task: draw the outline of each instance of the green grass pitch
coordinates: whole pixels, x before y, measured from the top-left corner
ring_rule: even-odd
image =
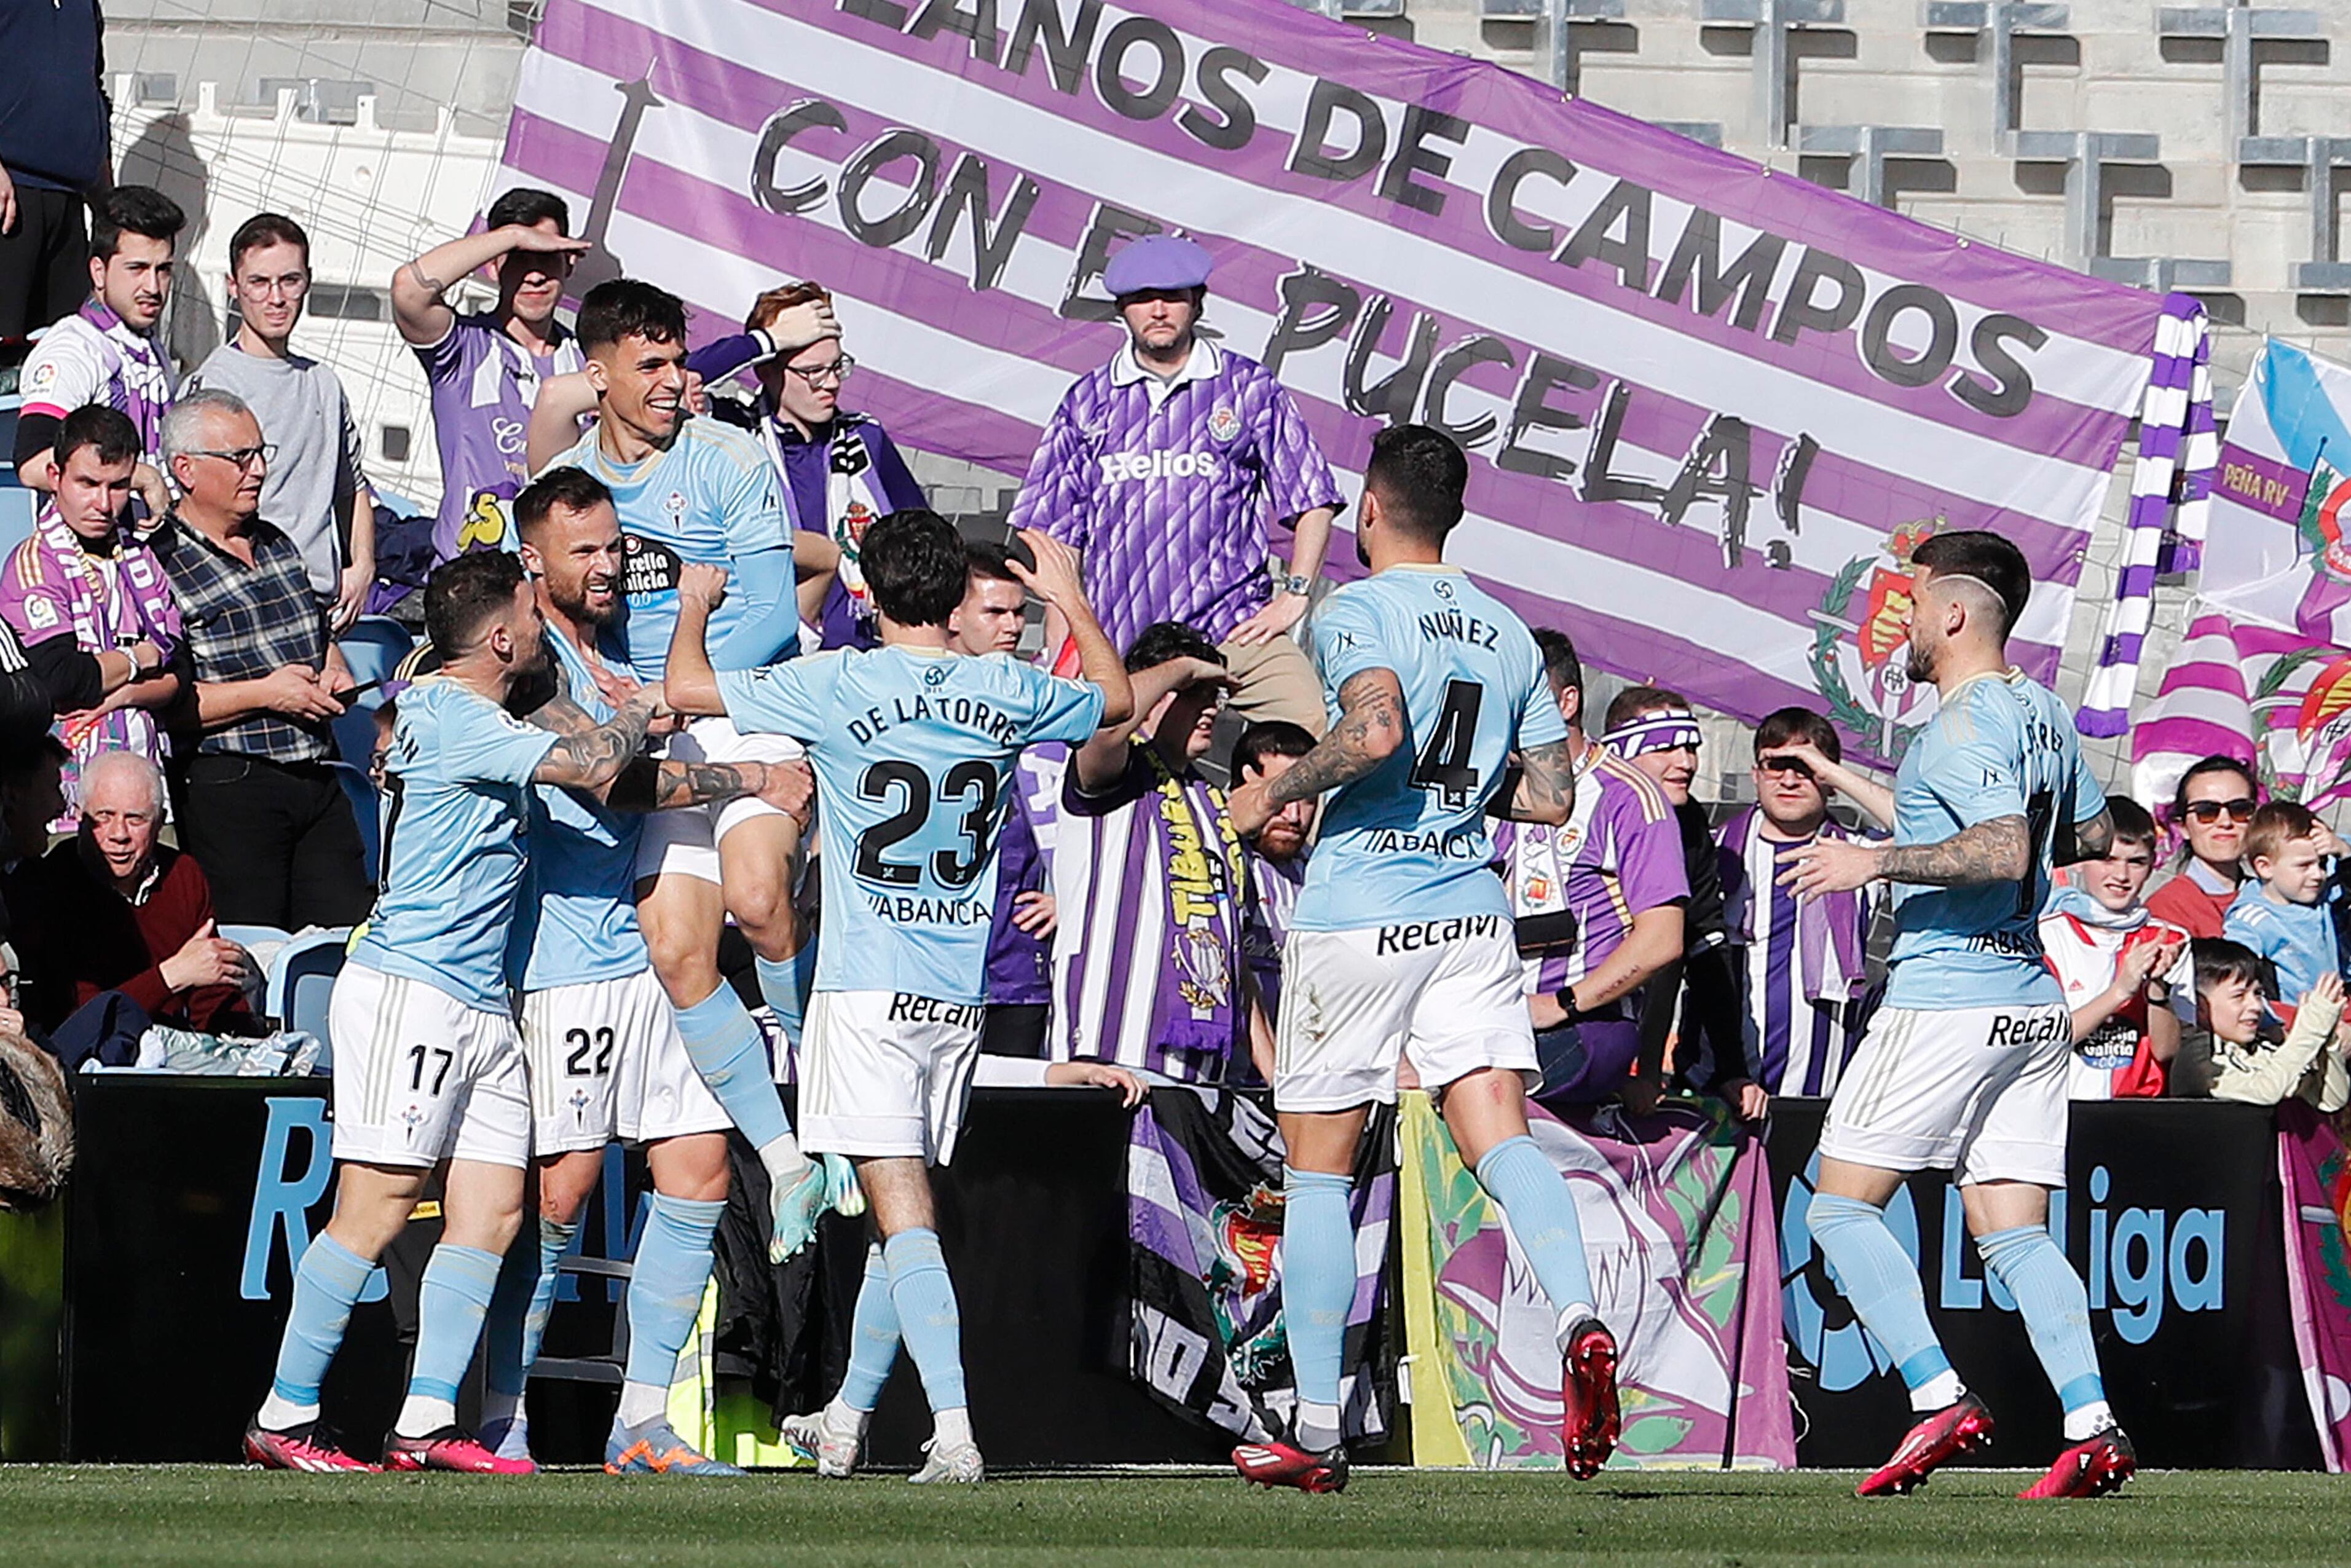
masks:
[[[1851,1497],[1852,1475],[1612,1474],[1581,1486],[1561,1476],[1361,1470],[1342,1497],[1270,1493],[1207,1474],[1115,1473],[1004,1478],[974,1489],[914,1489],[894,1475],[827,1484],[799,1473],[708,1482],[561,1472],[528,1479],[418,1476],[325,1478],[219,1469],[13,1467],[0,1470],[0,1561],[16,1568],[43,1564],[468,1563],[505,1568],[611,1563],[890,1565],[1113,1563],[1124,1568],[1182,1564],[1529,1563],[1761,1564],[1840,1563],[1949,1564],[2343,1563],[2351,1560],[2351,1480],[2325,1476],[2208,1472],[2145,1475],[2116,1497],[2085,1503],[2022,1503],[2011,1497],[2030,1478],[2008,1472],[1946,1472],[1914,1498],[1864,1502]]]

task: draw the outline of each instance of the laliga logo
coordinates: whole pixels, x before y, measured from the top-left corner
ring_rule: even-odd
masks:
[[[1214,453],[1169,453],[1156,451],[1146,453],[1123,453],[1106,455],[1100,460],[1102,484],[1114,484],[1167,478],[1211,477],[1219,473],[1222,460]]]

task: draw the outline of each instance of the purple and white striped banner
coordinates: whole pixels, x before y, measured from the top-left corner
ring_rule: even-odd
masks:
[[[503,173],[570,196],[603,260],[684,294],[704,336],[727,329],[780,273],[831,286],[861,372],[849,395],[908,444],[1018,476],[1066,385],[1119,346],[1098,281],[1108,254],[1137,232],[1183,230],[1217,256],[1207,325],[1280,371],[1345,483],[1358,473],[1374,427],[1406,416],[1447,426],[1473,452],[1470,516],[1454,555],[1531,620],[1572,632],[1590,662],[1751,719],[1788,702],[1827,706],[1865,754],[1888,757],[1930,697],[1908,688],[1886,641],[1905,603],[1901,545],[1937,527],[1994,527],[2020,542],[2042,582],[2017,635],[2018,662],[2043,679],[2053,675],[2087,538],[2157,349],[2158,298],[1934,229],[1597,108],[1501,68],[1374,35],[1269,0],[550,0],[522,72]]]
[[[2227,755],[2254,768],[2266,790],[2319,810],[2351,796],[2351,653],[2312,639],[2199,604],[2177,658],[2167,669],[2159,693],[2133,729],[2134,798],[2156,807],[2170,801],[2185,768],[2207,755]]]

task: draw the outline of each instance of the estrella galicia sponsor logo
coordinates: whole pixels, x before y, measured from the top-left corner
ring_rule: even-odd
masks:
[[[677,553],[660,542],[634,533],[622,534],[624,563],[621,587],[623,597],[633,598],[674,591],[681,578],[683,562]]]
[[[1102,482],[1110,485],[1168,478],[1212,477],[1220,472],[1224,458],[1213,452],[1153,452],[1115,453],[1100,458]]]

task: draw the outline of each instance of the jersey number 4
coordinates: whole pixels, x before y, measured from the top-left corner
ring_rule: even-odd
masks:
[[[939,883],[953,889],[966,886],[977,878],[992,846],[1000,779],[995,765],[974,759],[956,764],[935,785],[918,766],[899,758],[872,763],[859,779],[860,798],[876,802],[899,798],[899,809],[859,835],[854,871],[859,879],[889,886],[913,886],[919,882],[923,868],[919,864],[888,859],[885,852],[922,831],[928,821],[934,799],[962,800],[960,829],[967,844],[961,849],[942,849],[930,855],[930,870]]]
[[[1478,797],[1481,777],[1471,761],[1485,688],[1480,682],[1456,680],[1448,682],[1430,739],[1417,759],[1408,780],[1415,788],[1438,792],[1444,810],[1466,810]]]

